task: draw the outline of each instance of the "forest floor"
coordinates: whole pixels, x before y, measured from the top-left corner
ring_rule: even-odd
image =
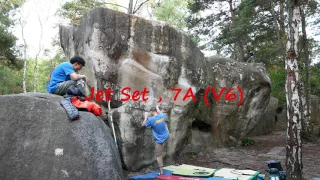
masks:
[[[218,168],[226,168],[247,169],[258,170],[262,175],[266,172],[268,160],[273,160],[281,162],[282,167],[286,172],[286,167],[285,163],[286,159],[286,131],[276,131],[269,134],[249,138],[255,141],[255,145],[243,146],[236,148],[232,148],[204,149],[197,154],[187,154],[181,155],[174,164],[186,164],[217,169]],[[317,137],[316,142],[310,143],[303,143],[302,151],[303,167],[303,173],[304,179],[308,180],[316,177],[320,177],[320,137]],[[151,172],[156,169],[147,168],[138,172],[130,172],[124,171],[125,178],[128,179],[132,176]]]

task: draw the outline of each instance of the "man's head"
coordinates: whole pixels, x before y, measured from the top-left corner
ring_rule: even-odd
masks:
[[[70,63],[72,64],[74,69],[76,72],[82,69],[83,66],[85,66],[85,62],[84,59],[78,56],[74,56],[74,57],[70,59]]]
[[[158,114],[156,108],[155,107],[151,107],[150,112],[152,116],[154,116]]]

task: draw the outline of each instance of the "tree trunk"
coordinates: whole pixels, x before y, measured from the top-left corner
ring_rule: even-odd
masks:
[[[27,46],[26,48],[26,43],[25,38],[23,38],[24,44],[24,59],[23,57],[24,61],[24,65],[23,76],[23,92],[25,93],[27,92],[26,83],[26,79],[27,65],[27,61],[26,52],[27,54],[26,50]]]
[[[301,139],[301,130],[302,116],[301,116],[299,87],[300,85],[298,61],[297,62],[298,52],[298,46],[299,36],[298,32],[300,23],[300,11],[299,5],[297,0],[288,0],[288,10],[289,22],[287,48],[287,56],[285,61],[286,77],[286,88],[287,110],[287,116],[288,120],[287,127],[286,155],[286,166],[288,179],[293,180],[302,180],[302,162]]]
[[[276,15],[274,9],[275,5],[274,7],[273,0],[269,0],[270,2],[270,11],[272,15],[275,28],[276,32],[279,45],[283,58],[283,61],[285,61],[285,58],[286,54],[284,45],[282,41],[281,24],[280,25],[280,29],[279,27]],[[281,20],[280,21],[281,23]]]
[[[138,0],[136,0],[136,2],[133,8],[132,13],[133,14],[137,13],[141,7],[143,7],[144,4],[150,1],[151,0],[144,0],[143,2],[139,2],[139,6],[138,4]]]
[[[244,49],[243,44],[239,39],[237,40],[236,41],[236,47],[238,51],[239,55],[234,55],[236,56],[238,61],[241,62],[245,61],[244,60]],[[229,5],[229,10],[231,14],[231,20],[232,24],[234,24],[236,20],[235,15],[234,9],[232,4],[233,2],[233,0],[230,0],[228,1]]]
[[[27,45],[24,35],[24,29],[26,22],[20,17],[19,21],[21,28],[21,33],[24,45],[23,44],[24,50],[23,58],[24,62],[23,75],[23,92],[25,93],[27,92],[26,81],[27,64],[27,55],[26,57],[27,51]]]
[[[241,62],[245,61],[244,60],[244,49],[243,42],[242,44],[239,40],[238,43],[239,58],[238,61]]]
[[[41,20],[40,17],[39,12],[38,14],[38,19],[40,27],[40,32],[39,47],[38,51],[35,58],[34,74],[34,92],[37,92],[37,82],[38,66],[38,59],[42,50],[42,45],[43,29],[43,25]],[[46,23],[47,21],[49,16],[48,15],[45,21]]]
[[[302,27],[302,38],[303,54],[302,58],[304,59],[305,65],[306,74],[305,93],[305,99],[306,97],[305,104],[303,110],[305,119],[304,120],[302,123],[303,135],[304,133],[303,137],[308,138],[306,139],[311,140],[312,138],[311,130],[309,122],[310,122],[311,116],[311,111],[310,86],[310,66],[309,47],[306,31],[306,23],[304,10],[300,8],[301,17]]]
[[[133,5],[133,0],[129,0],[128,14],[132,14],[133,10],[132,11]]]
[[[38,63],[38,59],[41,52],[41,41],[43,33],[43,31],[42,24],[38,13],[38,18],[40,25],[41,30],[39,44],[39,48],[35,58],[34,72],[33,76],[34,74],[34,92],[37,92],[37,77]]]
[[[285,25],[284,21],[285,23],[284,8],[285,0],[281,0],[279,1],[280,13],[280,23],[279,21],[280,27],[280,31],[283,36],[285,33]]]

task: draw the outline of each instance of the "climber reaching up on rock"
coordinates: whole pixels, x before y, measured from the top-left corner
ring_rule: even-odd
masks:
[[[48,92],[48,93],[60,95],[62,96],[66,94],[67,90],[70,86],[75,86],[79,88],[84,94],[85,92],[84,86],[85,81],[81,81],[82,79],[86,79],[86,75],[77,74],[78,71],[82,69],[83,66],[85,66],[85,62],[84,59],[78,56],[76,56],[72,58],[71,57],[70,62],[64,62],[58,65],[52,72],[49,78],[48,84],[47,84],[46,88]]]
[[[159,175],[163,175],[163,148],[164,144],[168,138],[169,136],[169,132],[166,123],[166,117],[160,110],[158,105],[155,106],[157,107],[152,107],[150,110],[152,117],[148,118],[148,113],[145,113],[145,118],[143,122],[142,121],[142,126],[151,127],[152,129],[152,133],[156,144],[155,151],[156,158],[160,171]]]

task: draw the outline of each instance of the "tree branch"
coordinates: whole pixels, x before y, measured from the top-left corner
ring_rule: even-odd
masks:
[[[133,8],[134,11],[137,5],[138,1],[139,0],[136,0],[135,4]],[[133,12],[133,14],[134,14],[134,13]]]
[[[0,4],[4,4],[3,5],[7,3],[9,0],[5,0],[4,2],[0,2]]]
[[[103,3],[104,5],[107,4],[118,6],[123,8],[128,9],[128,8],[114,3]]]
[[[147,0],[143,2],[138,6],[138,8],[133,11],[133,15],[134,14],[141,8],[141,6],[151,0]]]
[[[284,61],[285,59],[285,54],[286,56],[285,50],[285,46],[283,45],[280,31],[277,21],[277,19],[274,9],[274,5],[272,1],[273,0],[268,0],[271,2],[269,2],[271,7],[270,8],[270,12],[272,16],[273,20],[276,33],[278,41],[281,51],[283,58]]]

